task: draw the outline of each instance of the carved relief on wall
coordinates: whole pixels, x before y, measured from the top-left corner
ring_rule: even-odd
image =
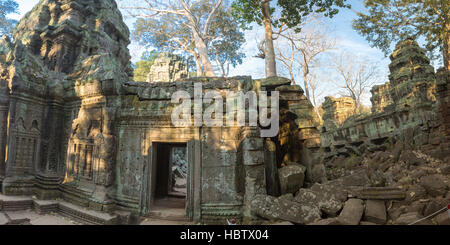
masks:
[[[81,109],[78,113],[78,117],[73,121],[72,130],[68,145],[66,165],[66,178],[65,182],[70,182],[83,179],[84,180],[92,181],[93,179],[94,166],[96,161],[96,156],[98,153],[98,148],[95,143],[95,138],[100,132],[100,122],[96,120],[92,120],[92,118],[85,109]]]
[[[111,115],[108,114],[108,110],[102,107],[82,107],[72,125],[72,131],[69,140],[66,165],[66,178],[65,183],[70,182],[83,180],[92,182],[99,185],[108,186],[112,184],[114,179],[112,166],[115,159],[115,147],[116,137],[111,134]]]
[[[39,146],[40,134],[41,134],[37,120],[32,121],[31,125],[27,126],[23,118],[19,117],[15,124],[12,133],[15,143],[14,156],[13,154],[14,163],[9,165],[8,168],[17,173],[26,174],[34,174],[34,167],[37,163]]]

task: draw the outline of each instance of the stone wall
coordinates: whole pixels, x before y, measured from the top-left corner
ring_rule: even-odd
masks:
[[[372,90],[372,100],[373,106],[371,115],[360,117],[352,117],[345,121],[339,128],[329,127],[335,123],[334,117],[325,122],[322,133],[322,145],[327,153],[327,158],[339,155],[360,155],[364,153],[387,149],[397,142],[402,142],[403,147],[410,149],[419,149],[441,159],[447,157],[448,148],[443,133],[445,120],[440,117],[445,110],[446,103],[445,86],[441,86],[440,98],[441,102],[436,101],[436,76],[429,60],[425,55],[425,51],[419,47],[415,41],[409,39],[399,43],[391,57],[389,83],[379,86],[375,86]],[[437,112],[440,103],[441,113]],[[437,80],[445,80],[443,77]]]
[[[336,129],[342,125],[347,119],[355,114],[356,108],[356,103],[352,98],[348,97],[337,98],[331,97],[326,97],[324,102],[322,105],[324,112],[323,118],[324,122],[324,127],[328,129]]]

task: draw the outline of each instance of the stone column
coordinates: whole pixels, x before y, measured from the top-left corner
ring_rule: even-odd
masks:
[[[255,218],[251,212],[251,202],[257,194],[267,194],[266,185],[265,166],[264,159],[265,161],[264,146],[264,139],[260,137],[260,130],[257,128],[247,128],[243,134],[244,140],[243,138],[242,149],[243,161],[245,176],[245,186],[244,207],[245,205],[244,217],[250,220],[246,220],[246,222],[251,222],[251,220]]]
[[[7,134],[8,121],[9,104],[9,95],[8,88],[4,87],[5,88],[2,88],[2,84],[0,84],[0,179],[4,178],[6,169],[6,156]]]
[[[9,107],[7,105],[1,104],[0,105],[0,178],[5,175],[6,157],[7,133],[7,125]]]

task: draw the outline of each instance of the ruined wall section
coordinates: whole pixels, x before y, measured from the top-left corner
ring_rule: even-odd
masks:
[[[165,53],[161,53],[154,62],[154,63],[151,67],[150,71],[148,75],[147,82],[172,82],[176,81],[180,79],[184,79],[188,77],[188,67],[185,60],[182,57],[175,54]]]
[[[335,98],[330,96],[326,97],[324,102],[322,105],[324,112],[323,118],[324,122],[324,127],[328,129],[336,129],[341,126],[347,119],[355,114],[356,108],[356,103],[352,98],[348,97]]]
[[[64,179],[63,195],[66,199],[102,210],[109,205],[107,191],[114,181],[113,171],[116,144],[117,138],[114,134],[114,123],[117,110],[120,104],[120,86],[132,76],[130,57],[127,47],[130,42],[128,29],[114,0],[99,1],[75,0],[41,0],[19,23],[14,31],[15,43],[1,44],[3,80],[7,81],[10,94],[8,132],[8,161],[6,165],[6,178],[3,182],[3,194],[29,194],[33,192],[42,198],[52,198],[59,195],[59,185]],[[10,52],[3,52],[6,46],[10,47]]]
[[[178,91],[186,91],[192,98],[191,104],[194,105],[194,84],[202,84],[203,92],[216,91],[223,97],[225,110],[227,101],[226,93],[231,92],[241,92],[258,91],[258,88],[249,77],[237,77],[235,78],[201,78],[184,80],[177,82],[145,83],[127,83],[124,87],[124,92],[117,130],[120,137],[119,141],[118,162],[116,173],[117,184],[115,197],[118,207],[143,213],[151,211],[153,199],[151,194],[155,187],[155,181],[154,168],[156,164],[154,157],[156,153],[158,143],[186,143],[188,148],[190,185],[191,192],[187,203],[189,207],[191,217],[209,223],[221,223],[228,218],[243,218],[245,207],[254,195],[266,192],[264,165],[264,141],[260,134],[259,127],[226,126],[176,127],[172,124],[171,115],[174,108],[177,104],[171,102],[172,95]],[[203,111],[211,105],[203,104]],[[238,119],[236,107],[234,122]],[[192,121],[195,114],[192,109],[191,114]],[[227,125],[226,118],[223,125]]]
[[[382,85],[378,85],[374,86],[371,90],[372,95],[371,99],[372,107],[372,113],[380,113],[385,112],[386,108],[390,108],[391,106],[394,102],[391,96],[391,91],[390,84],[389,82]]]
[[[379,150],[384,150],[390,147],[397,141],[403,142],[405,148],[419,149],[441,159],[445,156],[440,145],[442,141],[441,128],[442,122],[438,117],[435,92],[436,88],[436,77],[434,73],[434,68],[430,65],[430,61],[425,55],[425,51],[419,47],[415,41],[408,39],[399,43],[391,57],[389,83],[379,86],[375,86],[372,90],[373,113],[367,117],[352,118],[344,122],[342,126],[335,128],[329,125],[325,125],[322,132],[322,145],[327,152],[327,158],[342,154],[348,156],[353,154],[360,155],[367,151],[371,152]]]

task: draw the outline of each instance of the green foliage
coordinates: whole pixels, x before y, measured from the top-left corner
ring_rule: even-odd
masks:
[[[17,23],[17,21],[6,17],[8,16],[6,15],[11,14],[18,13],[18,5],[16,1],[12,0],[0,0],[0,35],[6,35],[10,37],[12,36],[12,31],[14,27]]]
[[[238,24],[232,15],[231,9],[223,9],[217,13],[216,17],[211,24],[210,36],[216,37],[210,42],[210,58],[216,61],[221,68],[223,76],[227,76],[229,72],[229,66],[231,65],[235,68],[238,64],[242,64],[245,54],[243,53],[241,48],[246,41],[243,33]]]
[[[274,18],[272,22],[274,27],[278,27],[282,24],[286,25],[290,28],[295,28],[301,24],[304,18],[313,13],[320,13],[327,17],[331,18],[338,13],[340,7],[348,8],[351,5],[346,4],[346,0],[277,0],[276,3],[276,7],[271,7],[271,14],[273,18],[275,13],[279,13],[278,18]],[[237,0],[233,2],[234,14],[235,18],[239,19],[241,24],[244,26],[247,24],[255,22],[259,25],[262,25],[263,21],[262,7],[261,6],[262,0]],[[298,33],[301,29],[297,29]]]
[[[143,82],[147,81],[147,77],[154,62],[158,56],[158,52],[154,51],[150,51],[152,52],[145,52],[142,56],[140,61],[136,62],[136,67],[134,71],[134,81],[139,82]]]
[[[193,57],[196,52],[194,40],[191,27],[187,19],[175,14],[166,14],[152,18],[138,18],[134,25],[134,30],[131,37],[142,45],[155,48],[160,52],[178,53],[186,57]],[[205,41],[209,49],[208,54],[210,59],[218,62],[219,66],[229,64],[235,66],[242,63],[242,61],[245,56],[241,51],[241,47],[245,42],[244,34],[240,28],[239,24],[234,18],[231,13],[231,8],[225,5],[218,8],[211,22]],[[199,3],[193,5],[191,10],[194,16],[198,19],[199,23],[205,23],[208,16],[214,6],[211,1],[199,1]],[[195,63],[189,63],[190,70],[196,70]]]
[[[392,48],[394,43],[411,37],[415,39],[422,37],[427,41],[426,48],[431,54],[439,47],[442,47],[443,41],[450,30],[445,30],[445,20],[449,20],[450,5],[448,0],[364,0],[365,7],[369,10],[367,14],[362,12],[358,13],[358,17],[353,24],[353,28],[366,38],[373,46],[379,48],[387,55],[392,52]]]

